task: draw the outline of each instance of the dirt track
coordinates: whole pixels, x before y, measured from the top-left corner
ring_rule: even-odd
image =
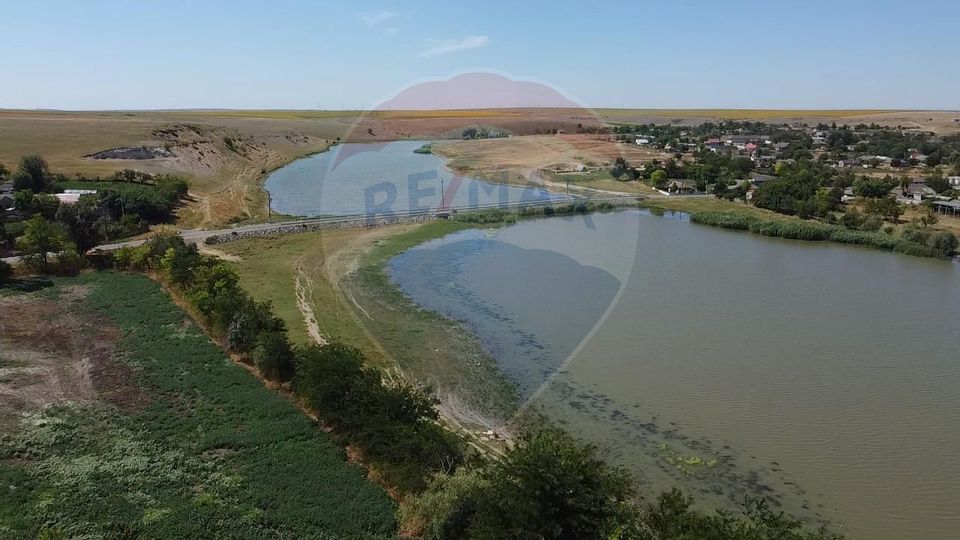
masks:
[[[82,287],[72,287],[63,291],[57,299],[38,298],[34,293],[0,297],[0,417],[36,410],[48,405],[66,403],[88,403],[103,401],[124,408],[139,408],[146,404],[147,398],[133,383],[134,376],[129,367],[114,358],[115,347],[122,335],[119,329],[99,316],[83,311],[80,302],[88,291]]]

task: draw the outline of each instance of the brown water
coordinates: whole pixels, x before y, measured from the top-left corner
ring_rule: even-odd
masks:
[[[858,538],[960,538],[960,353],[960,264],[841,245],[780,240],[691,224],[677,214],[659,218],[636,210],[574,218],[530,221],[496,230],[460,232],[415,248],[391,260],[392,277],[417,303],[458,319],[476,332],[526,398],[575,433],[600,445],[611,460],[627,466],[644,486],[657,490],[679,485],[707,503],[734,506],[745,494],[765,496],[775,505]]]

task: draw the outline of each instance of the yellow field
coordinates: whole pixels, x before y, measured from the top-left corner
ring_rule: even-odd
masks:
[[[712,118],[736,120],[756,120],[791,117],[826,117],[839,118],[855,116],[909,112],[904,110],[859,109],[842,110],[838,109],[811,110],[805,109],[607,109],[594,109],[599,114],[604,117],[641,116],[691,118]]]

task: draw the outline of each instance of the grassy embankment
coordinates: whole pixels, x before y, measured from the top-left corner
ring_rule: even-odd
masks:
[[[57,406],[22,418],[18,429],[0,443],[0,537],[33,538],[44,528],[67,537],[85,536],[172,538],[207,537],[214,531],[225,537],[393,537],[395,507],[385,492],[365,479],[363,468],[345,463],[344,452],[298,408],[227,358],[172,302],[160,286],[140,274],[94,273],[75,278],[54,279],[54,287],[32,294],[53,297],[70,309],[103,317],[122,332],[117,360],[133,369],[136,384],[146,395],[144,406],[123,409],[103,402]],[[76,284],[91,288],[86,297],[72,302],[55,296]]]
[[[297,299],[296,282],[300,279],[321,333],[328,339],[335,339],[360,348],[370,361],[389,371],[399,371],[408,377],[433,385],[443,400],[440,410],[459,422],[476,427],[495,424],[509,413],[515,405],[515,392],[475,336],[459,323],[417,306],[390,280],[385,265],[391,257],[424,242],[464,229],[515,222],[519,218],[545,216],[549,210],[537,208],[524,212],[491,210],[460,214],[457,219],[370,229],[329,230],[297,235],[249,239],[218,245],[217,249],[239,260],[234,263],[244,287],[259,300],[271,300],[278,316],[284,318],[294,343],[308,343],[309,338]],[[577,211],[578,205],[559,205],[557,212]],[[604,210],[602,205],[584,205],[583,209]]]
[[[475,337],[458,323],[416,306],[390,281],[384,265],[391,257],[428,240],[477,225],[453,221],[436,221],[422,224],[401,225],[372,229],[333,230],[279,237],[248,239],[217,246],[219,250],[239,259],[234,265],[240,276],[242,286],[260,300],[272,300],[277,315],[285,319],[293,342],[306,343],[309,339],[295,292],[296,279],[300,279],[321,332],[326,339],[335,339],[360,348],[371,362],[393,373],[431,384],[445,402],[441,407],[448,419],[474,427],[496,424],[514,405],[514,392]]]

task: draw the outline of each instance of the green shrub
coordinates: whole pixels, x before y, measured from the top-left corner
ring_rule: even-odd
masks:
[[[750,232],[767,236],[813,241],[827,240],[836,229],[836,227],[816,222],[798,221],[759,221],[759,220],[750,225]]]
[[[898,240],[886,234],[875,232],[858,231],[839,229],[831,233],[829,240],[841,243],[852,244],[866,245],[888,250],[892,250],[896,245]]]
[[[927,241],[927,245],[937,251],[940,255],[945,257],[957,250],[959,242],[955,235],[947,231],[943,231],[932,234]]]
[[[5,284],[11,277],[13,273],[13,269],[12,266],[4,261],[0,260],[0,285]]]
[[[925,244],[930,236],[930,232],[923,228],[917,226],[913,224],[905,226],[901,234],[901,238],[903,241],[921,244]]]
[[[276,331],[261,332],[257,339],[256,345],[252,353],[252,358],[256,366],[266,378],[276,381],[284,382],[293,379],[295,368],[295,357],[288,339],[285,333]]]
[[[438,415],[433,402],[424,391],[402,385],[385,386],[378,369],[366,366],[363,354],[357,349],[338,343],[332,343],[321,347],[309,346],[298,350],[295,387],[311,406],[349,442],[357,446],[369,460],[379,467],[392,485],[404,492],[415,492],[424,488],[428,474],[455,468],[463,459],[459,440],[436,423]]]
[[[743,230],[750,230],[751,225],[757,221],[757,218],[743,213],[735,212],[697,212],[690,215],[691,222],[712,226],[730,229]]]
[[[898,253],[914,256],[923,257],[938,257],[942,256],[942,253],[929,246],[905,240],[900,240],[895,246],[893,250]]]

